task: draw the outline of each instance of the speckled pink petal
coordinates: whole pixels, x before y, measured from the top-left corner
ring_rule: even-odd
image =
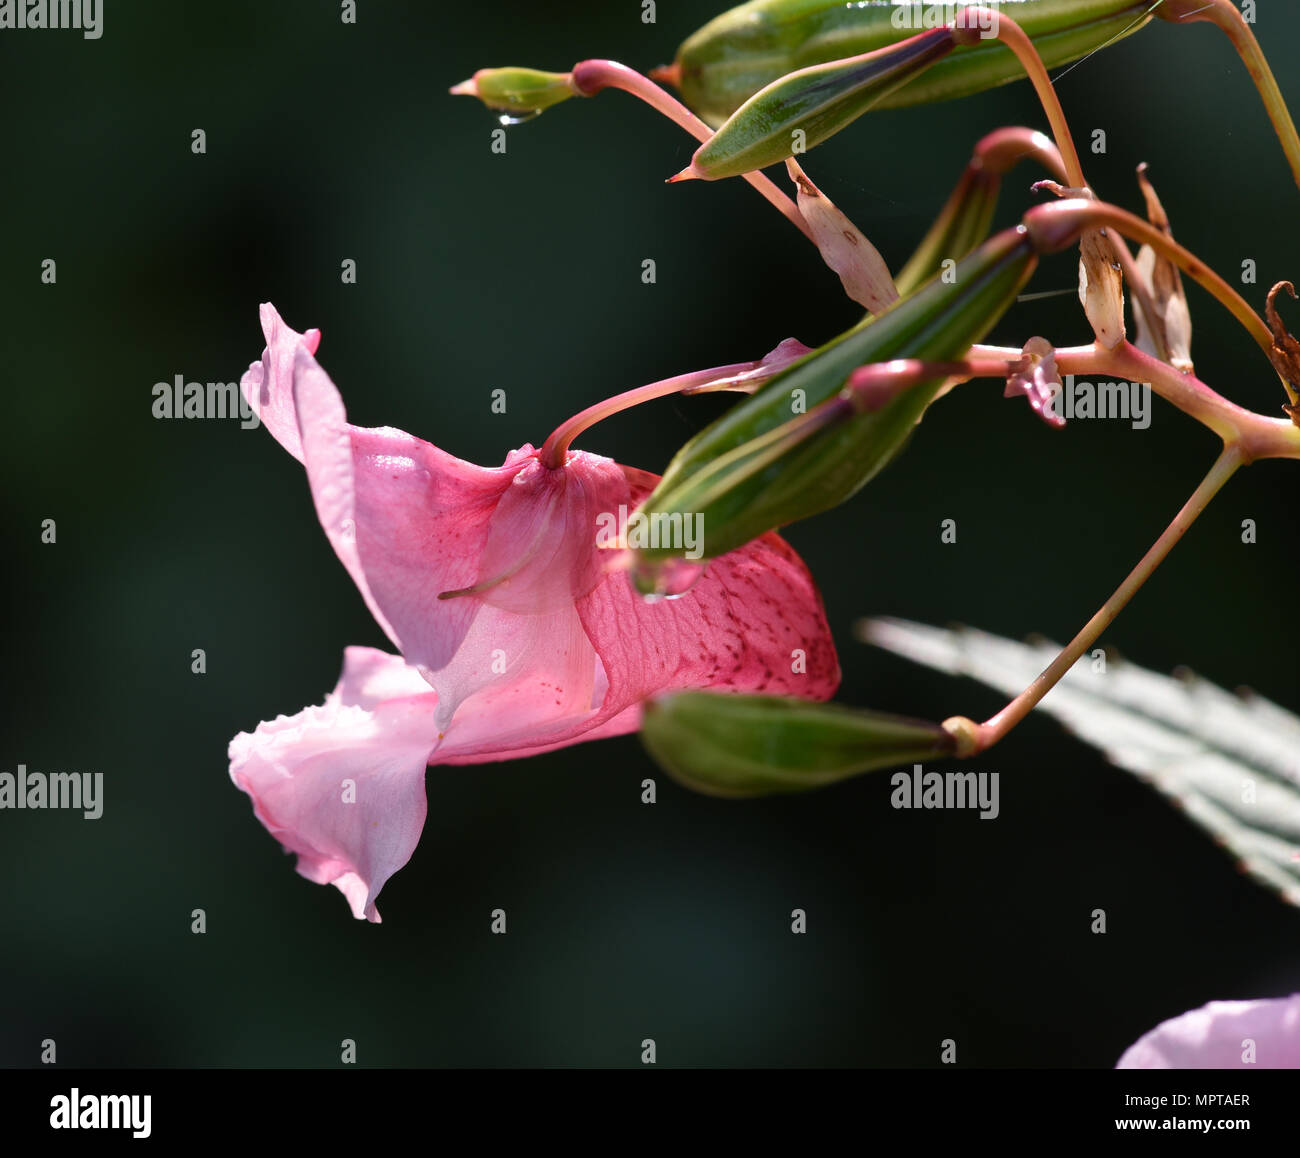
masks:
[[[612,576],[578,604],[578,611],[605,664],[613,703],[629,703],[665,690],[693,688],[788,695],[820,700],[830,698],[839,684],[840,669],[819,594],[809,572],[791,546],[771,532],[711,562],[702,578],[684,596],[648,602],[635,594],[624,576]],[[630,485],[629,507],[640,505],[658,483],[658,475],[624,467]]]
[[[1237,1069],[1300,1068],[1300,993],[1285,998],[1235,1001],[1216,1001],[1164,1022],[1138,1040],[1117,1062],[1118,1069]]]

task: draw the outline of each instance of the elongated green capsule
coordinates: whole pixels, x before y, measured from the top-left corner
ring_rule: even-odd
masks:
[[[775,80],[795,70],[866,53],[904,39],[950,19],[963,5],[951,3],[904,3],[897,0],[753,0],[715,18],[681,44],[674,64],[654,74],[677,85],[686,104],[711,127],[717,128],[746,100]],[[1153,0],[1005,0],[989,7],[1014,18],[1031,38],[1048,68],[1064,65],[1141,28],[1152,18]],[[994,39],[959,49],[917,79],[882,99],[880,107],[898,107],[956,98],[1024,77],[1016,56]]]
[[[691,165],[676,178],[721,179],[762,168],[811,149],[840,130],[965,42],[973,34],[945,27],[924,32],[875,51],[826,64],[811,66],[785,75],[750,98],[694,154]]]
[[[909,298],[903,299],[804,357],[690,440],[674,457],[658,486],[640,509],[649,521],[660,515],[664,524],[694,516],[702,541],[692,558],[713,558],[742,545],[762,533],[835,506],[856,492],[897,454],[945,379],[919,382],[876,406],[848,406],[829,411],[830,422],[821,419],[854,370],[866,364],[908,359],[938,362],[956,359],[984,337],[1013,301],[1037,264],[1036,245],[1022,226],[1001,232]],[[684,552],[666,547],[639,549],[643,575]]]
[[[774,697],[687,691],[646,703],[641,738],[654,759],[678,782],[711,796],[740,797],[804,791],[824,786],[865,772],[955,755],[956,739],[940,725],[841,706]]]

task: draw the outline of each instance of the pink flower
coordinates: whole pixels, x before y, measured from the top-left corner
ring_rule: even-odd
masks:
[[[1138,1040],[1123,1055],[1115,1068],[1129,1069],[1148,1068],[1153,1069],[1300,1068],[1300,993],[1285,998],[1213,1002],[1164,1022]]]
[[[273,436],[304,464],[322,528],[400,657],[365,647],[348,647],[339,683],[323,704],[236,736],[230,746],[232,780],[252,798],[257,817],[297,860],[302,876],[340,888],[356,917],[379,921],[374,901],[387,879],[411,857],[425,819],[424,766],[527,757],[581,741],[636,731],[644,698],[669,689],[707,688],[828,698],[838,685],[839,668],[817,589],[799,557],[771,533],[712,563],[692,589],[676,599],[648,602],[635,594],[626,575],[609,569],[597,544],[598,517],[636,509],[658,477],[585,452],[570,452],[562,469],[547,469],[530,445],[511,453],[499,469],[481,469],[393,428],[363,429],[348,425],[338,392],[314,358],[320,331],[296,333],[268,303],[260,311],[268,348],[242,379],[243,393]]]

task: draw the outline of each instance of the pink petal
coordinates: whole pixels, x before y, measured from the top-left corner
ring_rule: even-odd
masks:
[[[1122,1055],[1116,1069],[1300,1068],[1300,993],[1284,998],[1237,1001],[1217,1001],[1164,1022],[1138,1040]],[[1254,1062],[1244,1060],[1250,1042],[1254,1043]]]
[[[1042,337],[1031,337],[1024,346],[1020,367],[1008,376],[1003,397],[1026,396],[1033,410],[1049,425],[1062,427],[1067,424],[1057,404],[1062,388],[1054,347]]]
[[[347,648],[343,675],[324,705],[259,725],[255,732],[236,735],[230,746],[230,774],[235,784],[252,797],[256,816],[287,850],[298,853],[297,871],[312,882],[334,884],[346,897],[354,916],[379,922],[375,899],[386,880],[411,857],[425,820],[424,768],[438,737],[434,719],[436,696],[415,671],[397,658],[369,648]]]
[[[711,562],[705,574],[689,592],[679,598],[649,602],[636,595],[628,582],[608,580],[578,604],[580,615],[610,674],[610,697],[619,703],[638,700],[664,690],[693,688],[790,695],[819,700],[830,698],[839,684],[840,668],[815,582],[798,556],[780,536],[770,533]],[[638,506],[658,483],[658,475],[624,467],[631,488],[630,507]]]
[[[474,701],[456,723],[474,753],[467,757],[456,743],[441,744],[436,722],[437,697],[418,672],[399,658],[368,647],[346,648],[343,674],[324,704],[259,726],[254,733],[237,735],[230,745],[230,776],[252,799],[256,816],[287,851],[297,853],[297,872],[317,884],[333,884],[343,893],[355,917],[380,922],[375,900],[388,879],[411,858],[426,817],[425,766],[436,748],[435,762],[455,763],[540,754],[568,744],[553,744],[496,753],[485,739],[501,733],[501,721],[492,703]],[[583,741],[624,734],[640,727],[639,704],[580,736]]]
[[[260,308],[260,318],[267,344],[260,362],[252,363],[241,380],[241,391],[251,407],[258,415],[262,423],[285,449],[301,462],[303,457],[292,393],[284,384],[292,382],[294,361],[300,348],[312,356],[318,347],[321,335],[319,329],[310,329],[303,334],[298,334],[287,326],[271,304],[265,302]]]

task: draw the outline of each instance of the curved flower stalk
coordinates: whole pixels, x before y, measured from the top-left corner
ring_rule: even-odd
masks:
[[[257,816],[286,849],[297,854],[301,875],[340,888],[356,916],[379,921],[375,900],[386,880],[410,858],[424,823],[426,764],[473,763],[525,756],[638,729],[643,699],[668,689],[707,688],[825,699],[835,692],[840,672],[817,590],[803,563],[781,539],[770,534],[711,564],[690,590],[675,599],[643,600],[616,566],[621,553],[600,546],[601,522],[638,506],[658,478],[585,451],[569,451],[557,466],[548,466],[530,445],[512,452],[498,469],[478,468],[395,428],[363,429],[348,425],[338,392],[315,358],[320,332],[296,333],[266,304],[261,307],[267,350],[242,379],[243,393],[273,436],[305,466],[321,526],[398,655],[361,647],[347,648],[341,680],[322,706],[264,723],[230,743],[231,777],[252,798]]]
[[[1116,1065],[1116,1069],[1300,1069],[1300,993],[1283,998],[1213,1002],[1161,1023],[1126,1050]]]

